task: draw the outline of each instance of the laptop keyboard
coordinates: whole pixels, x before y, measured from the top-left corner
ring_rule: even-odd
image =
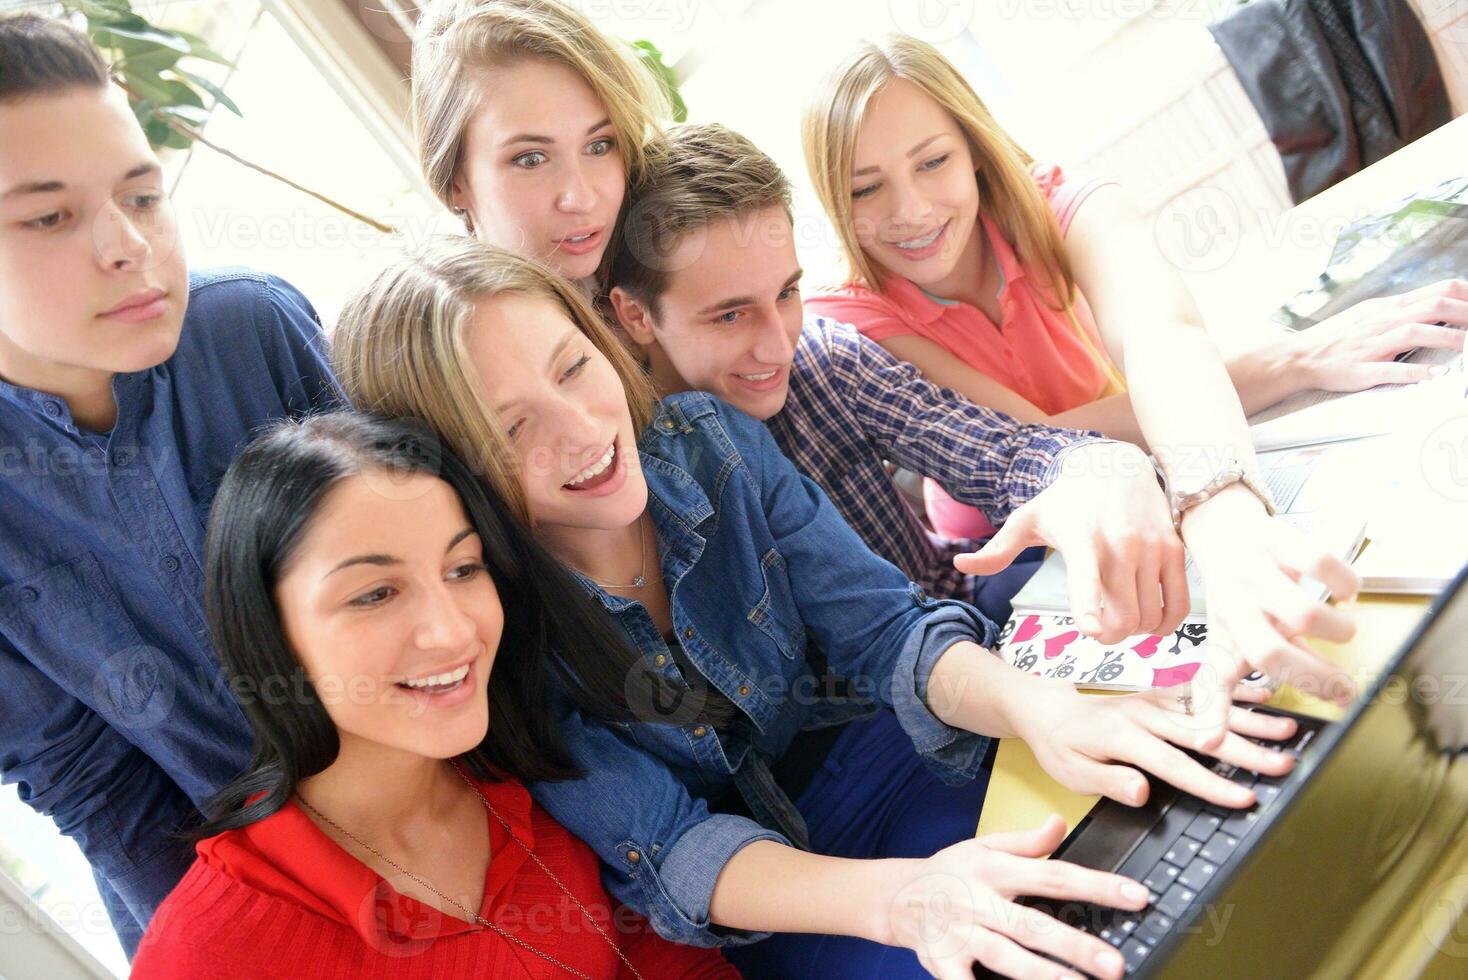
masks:
[[[1099,936],[1121,952],[1129,975],[1141,968],[1156,945],[1181,921],[1189,921],[1200,892],[1228,861],[1278,797],[1284,777],[1265,776],[1215,761],[1211,769],[1232,781],[1254,789],[1259,802],[1247,810],[1224,809],[1180,792],[1163,810],[1163,816],[1117,871],[1144,884],[1150,891],[1150,906],[1140,911],[1115,910],[1099,906],[1086,906],[1084,915],[1066,918],[1069,923]],[[1297,757],[1319,732],[1315,729],[1303,727],[1285,743],[1261,742]]]

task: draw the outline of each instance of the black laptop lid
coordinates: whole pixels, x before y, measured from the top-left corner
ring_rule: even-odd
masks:
[[[1468,570],[1464,568],[1365,698],[1358,700],[1341,724],[1329,726],[1286,781],[1278,803],[1245,840],[1246,848],[1200,896],[1199,915],[1161,942],[1149,959],[1146,975],[1195,978],[1342,976],[1352,973],[1375,948],[1468,820],[1468,631]]]

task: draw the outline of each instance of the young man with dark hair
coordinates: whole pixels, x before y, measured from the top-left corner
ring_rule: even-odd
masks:
[[[157,158],[98,52],[85,35],[58,21],[23,12],[0,17],[0,516],[0,778],[18,784],[20,797],[77,842],[89,860],[124,948],[130,955],[148,919],[191,863],[192,849],[171,835],[250,759],[250,730],[220,672],[209,642],[201,592],[205,520],[216,482],[255,429],[279,417],[300,415],[338,401],[315,313],[300,292],[275,277],[242,270],[189,274]]]

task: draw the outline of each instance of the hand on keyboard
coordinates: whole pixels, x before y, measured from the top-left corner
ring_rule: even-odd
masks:
[[[1147,904],[1147,890],[1134,880],[1056,860],[1042,860],[1064,840],[1066,826],[1058,816],[1033,830],[989,835],[950,846],[924,861],[894,861],[887,943],[913,949],[925,969],[941,980],[968,980],[975,964],[1013,978],[1081,978],[1081,974],[1109,978],[1122,977],[1123,956],[1109,942],[1014,901],[1019,896],[1043,896],[1075,908],[1105,907],[1135,913]],[[1073,972],[1057,971],[1056,962],[1066,965]]]
[[[1116,871],[1120,874],[1140,881],[1149,893],[1148,907],[1138,910],[1116,909],[1099,905],[1078,907],[1073,903],[1060,909],[1042,900],[1027,902],[1046,914],[1059,914],[1066,922],[1101,938],[1122,953],[1128,975],[1141,967],[1167,935],[1181,923],[1193,922],[1192,931],[1220,928],[1214,908],[1201,902],[1206,888],[1231,860],[1281,793],[1280,778],[1215,761],[1210,771],[1255,793],[1257,805],[1244,809],[1222,809],[1191,796],[1164,791],[1152,802],[1158,818]],[[1287,742],[1273,743],[1270,747],[1296,757],[1319,729],[1298,727]],[[1117,826],[1103,806],[1093,813],[1092,829]]]
[[[1293,719],[1256,713],[1231,705],[1225,712],[1227,731],[1214,748],[1207,748],[1213,733],[1196,725],[1190,712],[1193,687],[1183,685],[1116,697],[1081,694],[1066,682],[1037,681],[1045,686],[1014,711],[1018,734],[1027,742],[1044,770],[1072,791],[1100,795],[1132,806],[1144,804],[1150,791],[1143,772],[1152,774],[1184,791],[1224,807],[1249,807],[1256,801],[1252,790],[1211,771],[1183,750],[1202,751],[1230,765],[1275,776],[1289,772],[1295,759],[1256,743],[1250,738],[1285,739],[1296,730]],[[1257,700],[1261,694],[1241,688],[1235,694]]]

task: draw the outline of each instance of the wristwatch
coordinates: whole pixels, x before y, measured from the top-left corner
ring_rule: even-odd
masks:
[[[1225,488],[1235,483],[1241,483],[1257,496],[1270,516],[1277,514],[1277,507],[1267,489],[1234,458],[1228,456],[1219,468],[1200,485],[1196,479],[1190,479],[1193,474],[1175,481],[1164,477],[1169,506],[1175,529],[1180,533],[1182,517],[1186,511],[1211,498]]]

